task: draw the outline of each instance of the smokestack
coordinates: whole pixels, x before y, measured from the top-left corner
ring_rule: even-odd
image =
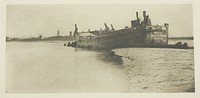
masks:
[[[145,19],[146,15],[146,11],[143,11],[143,16]]]
[[[138,21],[138,12],[136,12],[136,15]]]
[[[139,17],[138,16],[138,12],[136,12],[137,21],[137,25],[141,24],[140,23]]]
[[[77,24],[75,24],[75,30],[77,28]]]
[[[164,23],[164,25],[166,29],[167,40],[167,44],[168,44],[168,40],[169,32],[169,24],[168,23]]]
[[[78,28],[76,23],[75,25],[75,31],[73,32],[78,32]]]
[[[143,16],[144,18],[143,23],[145,26],[147,21],[146,18],[146,11],[143,11]]]

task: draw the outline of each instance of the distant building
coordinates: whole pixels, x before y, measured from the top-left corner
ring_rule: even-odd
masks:
[[[57,36],[51,36],[47,38],[42,39],[44,40],[48,40],[49,42],[49,40],[54,41],[61,41],[70,40],[74,40],[74,36],[73,38],[72,33],[70,30],[70,35],[69,36],[65,35],[67,36],[62,36],[60,35],[60,31],[58,29],[57,33]]]

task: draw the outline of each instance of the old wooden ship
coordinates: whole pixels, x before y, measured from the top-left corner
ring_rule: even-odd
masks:
[[[180,42],[174,45],[169,45],[168,42],[169,24],[167,23],[162,24],[164,25],[153,25],[151,24],[151,20],[149,17],[149,15],[146,15],[146,11],[143,11],[143,19],[140,19],[138,16],[138,12],[136,12],[136,15],[137,19],[131,21],[131,27],[125,27],[124,29],[116,30],[114,29],[112,23],[110,29],[105,22],[104,26],[105,24],[105,28],[103,31],[102,29],[93,31],[88,30],[87,32],[78,32],[78,28],[76,24],[75,25],[74,37],[76,38],[76,41],[71,43],[69,41],[68,46],[72,46],[77,48],[98,49],[112,49],[117,48],[136,47],[141,47],[160,48],[189,48],[187,45],[187,43],[182,44]]]

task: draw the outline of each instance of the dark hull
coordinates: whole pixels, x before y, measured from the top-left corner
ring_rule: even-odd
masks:
[[[112,25],[111,26],[112,29],[110,29],[104,22],[105,28],[103,31],[102,29],[98,31],[92,31],[88,30],[88,32],[78,32],[78,29],[76,24],[75,26],[74,37],[78,40],[72,44],[74,45],[70,45],[72,46],[80,48],[97,49],[111,49],[118,48],[137,47],[157,48],[178,48],[187,49],[189,48],[185,42],[184,44],[180,43],[180,42],[174,45],[168,45],[168,37],[169,25],[168,23],[164,23],[164,25],[153,25],[151,24],[151,20],[149,19],[149,15],[146,15],[146,11],[143,11],[143,16],[144,20],[142,22],[138,17],[138,12],[136,12],[137,19],[132,21],[131,22],[131,27],[125,27],[124,29],[116,30],[114,29]]]

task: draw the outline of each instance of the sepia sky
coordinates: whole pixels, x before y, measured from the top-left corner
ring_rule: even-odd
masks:
[[[104,29],[104,23],[106,22],[109,27],[112,23],[115,29],[121,29],[127,26],[132,26],[130,21],[136,19],[135,11],[139,11],[139,16],[143,20],[142,11],[147,11],[147,15],[149,15],[153,24],[157,24],[162,25],[165,23],[169,23],[169,36],[174,37],[182,37],[193,36],[193,31],[192,5],[186,5],[182,4],[180,5],[174,4],[166,5],[168,4],[149,5],[119,4],[92,4],[88,5],[80,4],[70,4],[66,5],[7,5],[7,30],[6,35],[10,37],[38,37],[39,33],[45,37],[51,36],[55,36],[58,29],[60,30],[60,35],[69,35],[69,31],[74,31],[74,24],[78,24],[79,31],[87,31],[88,29],[93,30],[99,30],[100,28]]]

